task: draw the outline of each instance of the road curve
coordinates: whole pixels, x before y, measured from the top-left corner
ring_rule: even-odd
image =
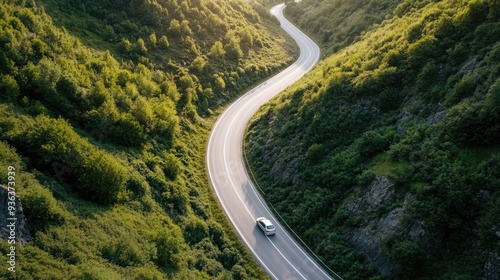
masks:
[[[242,147],[244,131],[247,123],[260,107],[297,80],[314,67],[319,58],[320,52],[318,47],[315,43],[283,17],[284,3],[271,8],[271,13],[277,17],[282,27],[296,41],[300,49],[300,56],[297,61],[279,74],[255,87],[232,104],[218,119],[212,131],[208,144],[206,161],[211,184],[222,207],[242,240],[271,278],[276,279],[332,279],[288,234],[271,213],[254,187],[246,170],[242,153]],[[277,228],[276,236],[266,237],[255,224],[255,219],[262,216],[269,218]]]

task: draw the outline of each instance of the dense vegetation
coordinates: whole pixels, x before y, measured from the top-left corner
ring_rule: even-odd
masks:
[[[18,246],[16,274],[1,269],[0,278],[37,279],[228,279],[265,278],[264,274],[235,237],[212,195],[204,169],[204,152],[209,129],[215,112],[244,89],[292,61],[290,45],[264,7],[244,1],[177,1],[111,0],[103,1],[9,0],[0,2],[0,168],[0,184],[7,184],[7,165],[16,167],[16,190],[21,199],[33,238],[25,247]],[[0,244],[0,262],[5,263],[9,245],[4,240]]]
[[[347,233],[385,219],[395,209],[404,209],[403,228],[383,240],[383,254],[398,268],[383,276],[400,279],[497,279],[499,274],[500,238],[498,228],[500,219],[500,61],[500,2],[491,0],[442,0],[405,0],[396,6],[380,23],[369,28],[356,43],[341,49],[320,63],[311,74],[262,109],[248,128],[246,147],[249,163],[266,198],[311,248],[331,267],[346,279],[378,278],[381,267],[369,268],[367,258],[354,251]],[[396,200],[382,207],[356,215],[351,206],[363,200],[372,184],[383,176],[392,182]],[[294,15],[303,26],[318,26],[315,32],[328,29],[336,19],[330,17],[312,18],[309,14],[328,14],[328,2],[349,6],[348,1],[326,1],[304,0],[288,13],[294,14],[298,6],[316,11]],[[352,40],[347,36],[332,31],[331,36],[345,36],[332,43]],[[418,234],[410,230],[418,225]]]
[[[285,11],[287,16],[303,30],[312,36],[322,47],[323,51],[329,54],[358,41],[362,34],[370,29],[372,25],[380,23],[387,16],[391,14],[394,9],[402,0],[356,0],[348,1],[336,0],[330,1],[318,0],[310,1],[290,1]]]

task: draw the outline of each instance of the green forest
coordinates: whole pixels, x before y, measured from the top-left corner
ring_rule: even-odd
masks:
[[[39,0],[7,0],[0,3],[0,184],[8,185],[8,165],[15,169],[16,194],[20,197],[32,238],[25,246],[17,246],[17,262],[15,275],[4,268],[0,272],[1,279],[262,279],[267,277],[236,237],[213,195],[204,166],[205,149],[211,125],[226,104],[251,86],[291,63],[298,54],[297,49],[265,7],[259,3],[240,0],[221,1],[195,0],[100,0],[76,1]],[[0,244],[0,262],[6,264],[10,246],[5,239]]]
[[[288,5],[285,11],[295,23],[307,30],[321,45],[327,57],[308,75],[262,108],[248,126],[245,145],[248,164],[267,202],[323,261],[345,279],[497,279],[500,271],[500,0],[417,0],[381,1],[303,0]]]

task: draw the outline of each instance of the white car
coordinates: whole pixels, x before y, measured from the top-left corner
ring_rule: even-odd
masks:
[[[263,231],[265,235],[274,235],[276,232],[276,230],[274,226],[271,222],[271,221],[264,217],[260,217],[256,219],[256,223],[259,228]]]

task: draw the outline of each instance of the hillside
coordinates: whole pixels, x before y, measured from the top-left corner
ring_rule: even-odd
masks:
[[[0,274],[3,279],[263,279],[265,275],[231,230],[211,191],[204,166],[205,147],[211,125],[223,106],[251,85],[281,69],[292,61],[296,49],[264,7],[255,2],[241,1],[177,1],[113,0],[103,1],[9,0],[0,2],[0,185],[13,186],[22,203],[25,220],[21,222],[30,229],[30,238],[17,240],[15,274],[7,270],[8,255],[13,250],[4,230],[0,231],[0,260],[3,264]]]
[[[292,1],[287,5],[286,14],[295,24],[314,38],[316,42],[322,46],[323,52],[330,54],[359,40],[362,34],[366,32],[374,25],[378,24],[393,12],[394,8],[403,0],[355,0],[349,1],[335,0],[331,1],[317,0],[309,0],[307,1]]]
[[[248,128],[245,150],[252,170],[265,198],[310,247],[333,269],[345,279],[498,279],[500,272],[500,237],[498,229],[500,213],[500,52],[500,2],[484,0],[464,1],[454,0],[432,1],[428,0],[412,1],[401,1],[392,11],[375,16],[384,20],[365,28],[356,42],[338,50],[321,62],[312,73],[261,109]],[[324,9],[335,3],[346,6],[348,1],[326,1],[304,0],[299,4],[309,10],[294,17],[303,26],[319,25],[318,30],[327,30],[334,19],[317,20],[309,15],[327,13]],[[344,33],[338,42],[351,40]]]

